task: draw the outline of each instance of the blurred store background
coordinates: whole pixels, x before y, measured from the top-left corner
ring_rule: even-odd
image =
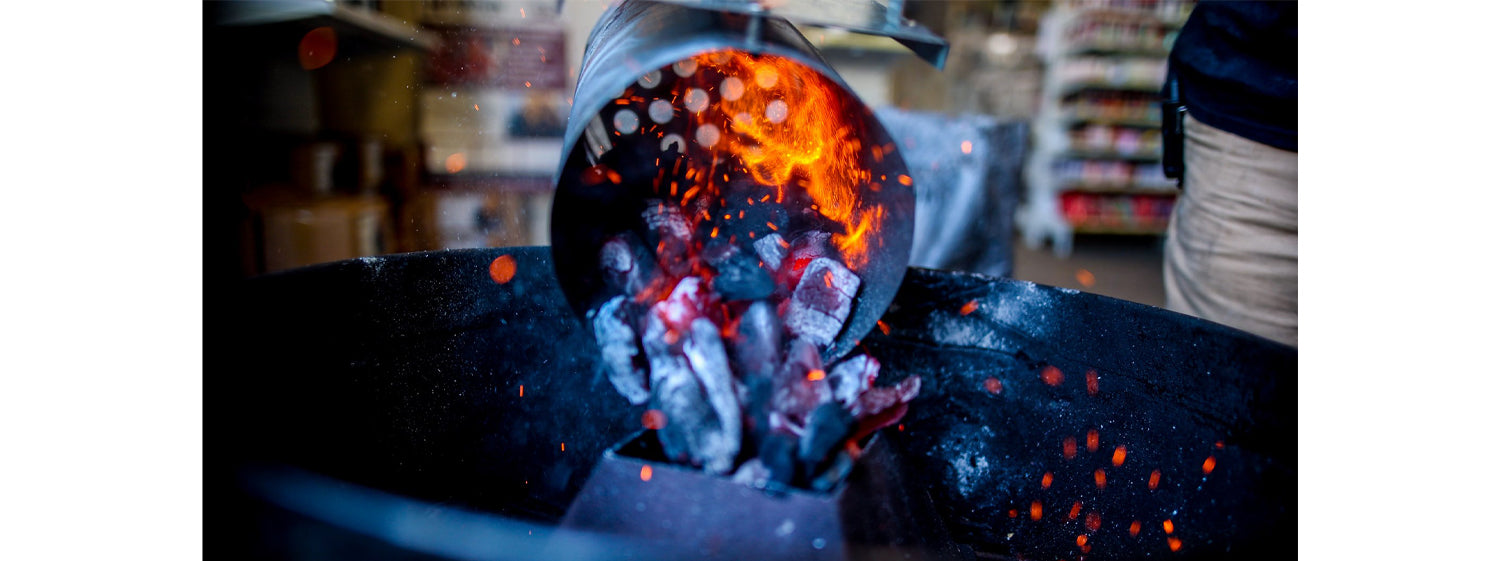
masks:
[[[335,260],[392,253],[457,248],[548,244],[551,189],[579,62],[590,30],[609,4],[603,0],[254,1],[205,4],[205,263],[208,280],[229,280]],[[1165,56],[1193,3],[1179,0],[925,0],[905,2],[905,13],[952,43],[946,67],[940,72],[891,39],[808,27],[804,32],[899,140],[917,183],[919,205],[913,265],[1004,275],[1161,306],[1163,298],[1160,245],[1177,186],[1162,175],[1157,91],[1165,73]]]

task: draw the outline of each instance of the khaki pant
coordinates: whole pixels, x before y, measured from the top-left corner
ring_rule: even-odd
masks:
[[[1174,208],[1165,244],[1164,275],[1167,308],[1254,333],[1293,346],[1297,345],[1297,154],[1257,143],[1207,125],[1188,117],[1184,150],[1185,186]]]

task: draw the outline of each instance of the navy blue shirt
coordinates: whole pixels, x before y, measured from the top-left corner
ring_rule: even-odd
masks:
[[[1295,152],[1297,148],[1297,77],[1296,72],[1297,26],[1296,2],[1287,1],[1257,2],[1232,1],[1204,1],[1197,5],[1180,31],[1170,54],[1170,71],[1177,76],[1181,100],[1193,118],[1214,127],[1260,143]]]

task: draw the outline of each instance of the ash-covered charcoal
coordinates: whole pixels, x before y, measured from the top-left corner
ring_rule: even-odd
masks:
[[[691,240],[691,229],[677,203],[660,199],[648,199],[646,203],[646,207],[642,215],[649,230],[664,238],[674,239],[685,243]]]
[[[775,375],[773,387],[772,410],[781,414],[800,429],[806,422],[812,411],[820,405],[831,401],[832,395],[822,365],[818,349],[813,342],[803,339],[794,339],[789,345],[786,355],[786,361]]]
[[[810,476],[820,468],[831,452],[842,444],[853,426],[854,418],[850,413],[836,403],[829,402],[819,405],[809,416],[804,431],[799,440],[797,459],[802,463],[805,471]]]
[[[794,292],[785,305],[784,319],[788,333],[794,337],[805,338],[821,348],[829,346],[837,336],[849,315],[853,300],[860,283],[858,276],[836,261],[828,258],[817,258],[808,263]]]
[[[838,362],[828,369],[828,378],[835,400],[843,407],[852,411],[860,395],[871,388],[878,375],[880,364],[876,359],[864,354],[859,354]]]
[[[715,473],[727,473],[734,467],[734,460],[740,451],[741,433],[741,412],[732,380],[729,363],[718,329],[709,319],[699,318],[692,322],[689,336],[683,347],[688,362],[707,396],[708,402],[715,412],[720,427],[708,434],[701,451],[705,469]]]
[[[639,363],[640,348],[634,331],[630,326],[627,310],[629,299],[621,294],[609,300],[592,313],[593,332],[601,351],[602,361],[610,381],[617,391],[635,405],[645,403],[650,396],[647,386],[647,372]]]
[[[607,287],[613,294],[639,294],[660,272],[653,255],[633,232],[625,232],[612,237],[605,242],[600,252],[600,264]]]
[[[766,268],[773,272],[778,271],[787,253],[788,244],[780,234],[772,233],[756,240],[753,244],[754,250]]]
[[[676,203],[657,199],[649,199],[642,214],[647,226],[647,241],[654,249],[657,263],[663,271],[674,277],[685,275],[691,270],[692,259],[689,250],[691,246],[691,229],[680,208]]]
[[[676,462],[704,466],[712,458],[716,457],[720,430],[719,420],[687,358],[678,351],[682,344],[673,344],[669,338],[669,328],[664,320],[655,314],[647,316],[642,342],[650,365],[650,407],[662,411],[666,418],[665,425],[656,431],[667,457]]]
[[[768,271],[760,267],[756,259],[748,254],[736,254],[715,265],[716,274],[711,282],[713,291],[726,301],[758,300],[770,297],[775,289],[774,281]]]
[[[730,345],[734,367],[740,378],[746,380],[766,379],[770,380],[782,362],[780,354],[781,344],[781,323],[770,303],[762,300],[751,303],[739,317],[736,329]]]

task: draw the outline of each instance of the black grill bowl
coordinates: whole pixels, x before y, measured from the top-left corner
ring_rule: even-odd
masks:
[[[229,313],[205,339],[230,353],[208,365],[206,489],[210,506],[210,549],[271,559],[306,557],[528,559],[559,551],[547,542],[606,451],[639,430],[643,408],[628,406],[599,371],[597,352],[556,284],[547,247],[427,252],[343,261],[250,279],[234,291]],[[882,323],[857,346],[883,362],[882,385],[920,374],[923,388],[903,422],[880,435],[906,474],[903,493],[928,493],[952,538],[982,558],[1077,558],[1082,534],[1089,559],[1250,558],[1293,551],[1296,541],[1296,350],[1210,322],[1114,299],[1017,281],[911,268]],[[568,545],[570,558],[611,558],[629,538],[597,538]],[[490,278],[490,264],[503,256],[516,262],[516,275],[503,285]],[[1076,455],[1065,458],[1063,440],[1076,442]],[[1061,374],[1058,385],[1047,384],[1048,366]],[[1098,448],[1089,452],[1089,430],[1097,431]],[[1126,450],[1119,467],[1111,461],[1120,445]],[[1161,472],[1156,489],[1148,488],[1152,470]],[[1039,521],[1030,516],[1033,501],[1042,507]]]

